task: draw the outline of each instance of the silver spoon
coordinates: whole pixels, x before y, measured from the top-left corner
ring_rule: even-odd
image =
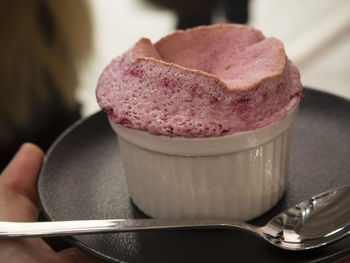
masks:
[[[326,245],[345,237],[350,233],[350,185],[331,190],[317,195],[286,210],[270,220],[265,226],[259,227],[242,222],[234,222],[230,220],[220,219],[203,220],[201,219],[127,219],[93,220],[60,221],[46,222],[0,222],[0,238],[38,237],[57,236],[100,233],[168,229],[233,228],[251,231],[263,239],[280,248],[291,250],[302,250],[314,248]]]

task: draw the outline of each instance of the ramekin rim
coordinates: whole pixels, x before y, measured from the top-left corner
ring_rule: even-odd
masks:
[[[154,151],[165,154],[187,156],[200,156],[217,155],[236,152],[257,147],[274,139],[280,135],[292,125],[297,116],[299,105],[296,105],[283,119],[273,122],[263,127],[254,130],[250,130],[229,135],[203,138],[172,137],[163,135],[155,135],[148,132],[126,127],[120,124],[115,123],[109,118],[110,125],[117,135],[132,144],[147,150]]]

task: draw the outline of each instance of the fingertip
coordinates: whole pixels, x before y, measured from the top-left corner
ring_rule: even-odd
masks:
[[[36,184],[37,176],[41,166],[44,157],[44,153],[39,147],[32,143],[24,143],[19,149],[11,161],[4,170],[1,176],[1,183],[5,186],[35,201],[36,199]]]
[[[19,149],[19,151],[23,151],[30,152],[34,154],[38,157],[42,159],[44,158],[44,153],[42,149],[36,145],[30,142],[24,142]]]
[[[6,167],[3,172],[3,176],[5,177],[10,176],[15,176],[12,174],[19,174],[22,172],[26,172],[39,169],[42,161],[44,157],[44,153],[43,152],[39,147],[32,143],[27,142],[22,144],[10,162]]]

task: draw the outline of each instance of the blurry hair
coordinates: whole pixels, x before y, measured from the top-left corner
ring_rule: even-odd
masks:
[[[0,45],[0,149],[11,148],[25,140],[35,141],[35,139],[46,132],[48,137],[57,135],[48,134],[48,128],[52,133],[52,123],[57,123],[71,112],[78,112],[79,105],[75,98],[77,83],[77,67],[87,59],[92,49],[92,27],[89,9],[88,1],[82,0],[0,0],[0,34],[1,38]],[[56,127],[59,133],[63,127]]]

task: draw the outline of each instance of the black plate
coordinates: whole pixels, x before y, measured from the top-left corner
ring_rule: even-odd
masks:
[[[63,134],[49,150],[41,171],[38,182],[38,190],[44,213],[51,220],[126,218],[142,218],[146,217],[130,202],[122,168],[117,138],[111,129],[103,112],[99,112],[75,124]],[[350,255],[350,237],[326,247],[310,251],[294,252],[277,249],[249,233],[232,230],[191,230],[187,231],[171,231],[106,234],[75,236],[68,239],[72,244],[111,262],[234,262],[296,262],[333,261]],[[325,190],[350,183],[350,102],[341,98],[305,88],[299,115],[294,127],[292,143],[292,151],[289,182],[284,196],[277,206],[260,218],[251,222],[261,226],[282,210]]]

